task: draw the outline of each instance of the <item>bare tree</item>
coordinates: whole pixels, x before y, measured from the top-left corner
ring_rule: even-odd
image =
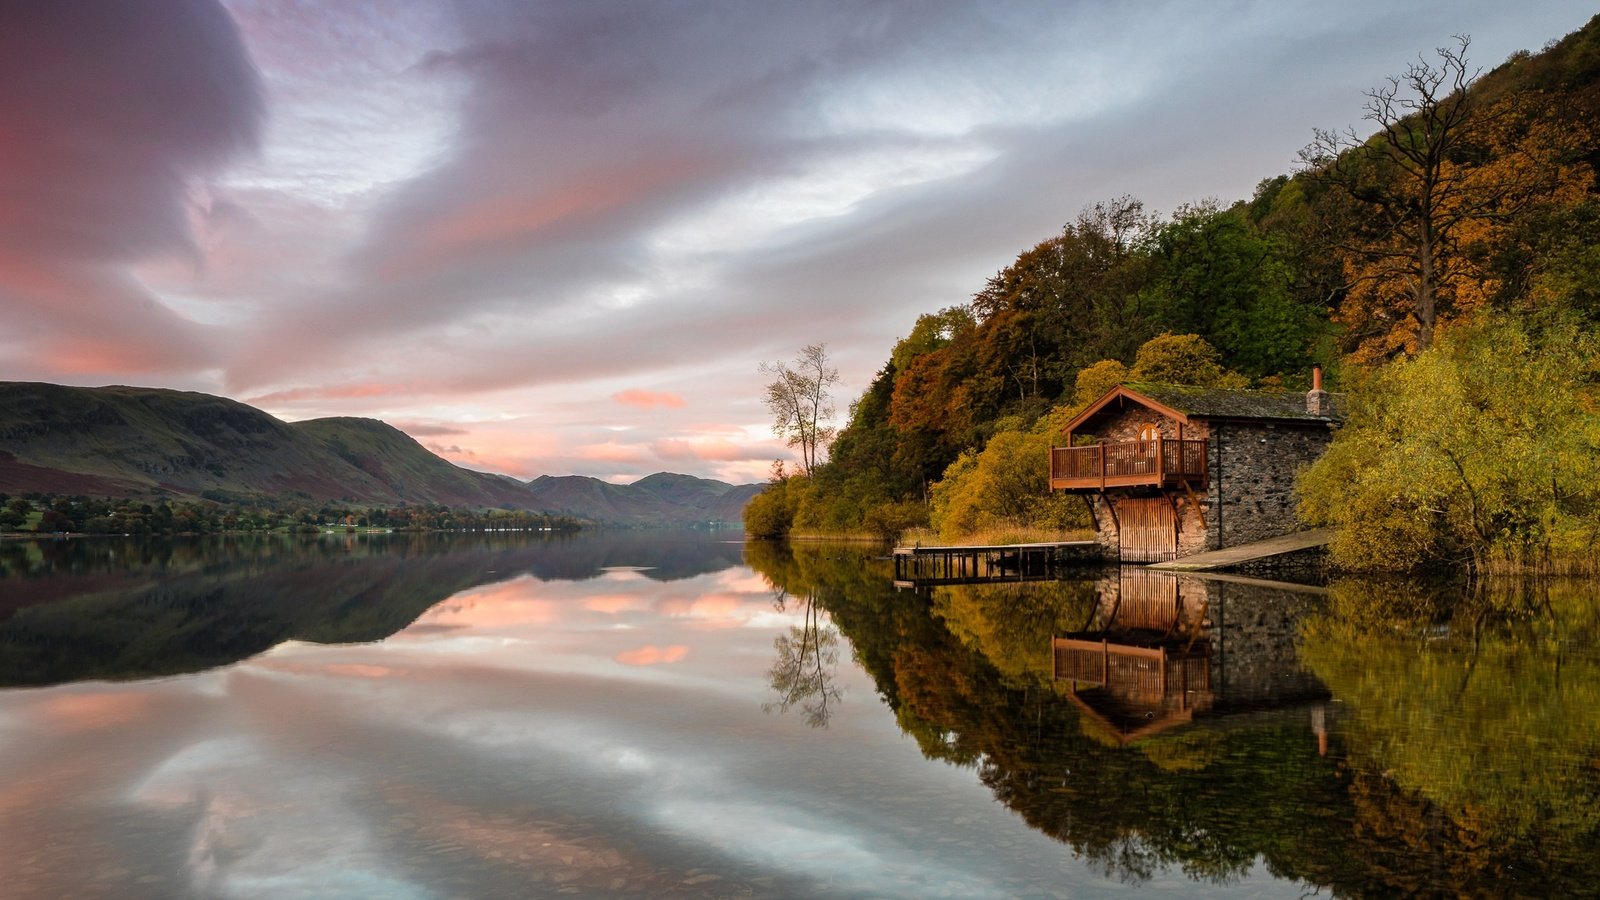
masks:
[[[1468,135],[1467,123],[1475,108],[1471,88],[1481,70],[1468,68],[1469,36],[1456,35],[1456,46],[1437,48],[1437,66],[1420,57],[1399,76],[1388,78],[1387,84],[1367,91],[1364,118],[1378,124],[1379,134],[1364,141],[1351,127],[1341,131],[1315,129],[1314,140],[1299,156],[1314,173],[1341,188],[1376,215],[1382,235],[1353,249],[1373,259],[1398,261],[1407,278],[1412,310],[1417,321],[1416,347],[1421,351],[1432,344],[1438,312],[1436,289],[1444,273],[1440,256],[1457,224],[1495,208],[1501,198],[1469,190],[1467,172],[1452,158]]]
[[[766,386],[766,404],[774,416],[773,433],[785,439],[788,446],[799,448],[801,456],[801,473],[810,476],[820,460],[820,455],[837,432],[831,423],[835,413],[830,390],[840,381],[837,370],[830,365],[825,344],[818,343],[804,347],[791,365],[783,363],[761,363],[760,372],[773,378]]]

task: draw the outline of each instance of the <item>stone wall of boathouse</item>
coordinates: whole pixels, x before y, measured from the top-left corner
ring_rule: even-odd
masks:
[[[1305,526],[1298,515],[1295,485],[1299,474],[1325,452],[1333,434],[1328,424],[1317,422],[1216,422],[1211,424],[1208,451],[1209,479],[1205,505],[1207,523],[1203,543],[1191,551],[1180,532],[1180,554],[1230,547],[1301,531]]]

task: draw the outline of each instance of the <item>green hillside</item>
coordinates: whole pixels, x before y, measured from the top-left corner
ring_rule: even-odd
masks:
[[[292,423],[291,428],[311,438],[341,461],[370,478],[403,502],[439,504],[456,507],[493,507],[526,508],[535,501],[514,481],[458,467],[430,452],[408,435],[381,421],[363,418],[335,417]]]
[[[731,485],[718,481],[668,473],[656,473],[629,485],[619,485],[584,476],[542,476],[528,483],[528,488],[537,499],[541,509],[623,524],[737,524],[740,520],[744,506],[760,489],[759,485]]]
[[[208,491],[242,495],[286,495],[318,500],[394,502],[400,499],[390,487],[332,454],[312,436],[243,403],[199,393],[122,386],[81,388],[38,383],[0,383],[0,449],[22,466],[0,464],[0,491],[15,493],[38,490],[92,494],[197,496]],[[49,486],[39,486],[45,472],[52,474]]]

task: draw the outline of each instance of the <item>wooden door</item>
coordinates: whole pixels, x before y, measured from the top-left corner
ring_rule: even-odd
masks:
[[[1158,562],[1174,559],[1177,555],[1177,523],[1172,505],[1166,497],[1126,498],[1116,503],[1119,528],[1120,557],[1123,562]]]

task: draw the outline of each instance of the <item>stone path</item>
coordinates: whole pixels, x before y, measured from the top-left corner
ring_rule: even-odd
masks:
[[[1332,534],[1331,529],[1314,529],[1215,551],[1203,552],[1171,561],[1153,564],[1146,567],[1153,570],[1203,572],[1226,569],[1269,557],[1325,545],[1330,541]]]

